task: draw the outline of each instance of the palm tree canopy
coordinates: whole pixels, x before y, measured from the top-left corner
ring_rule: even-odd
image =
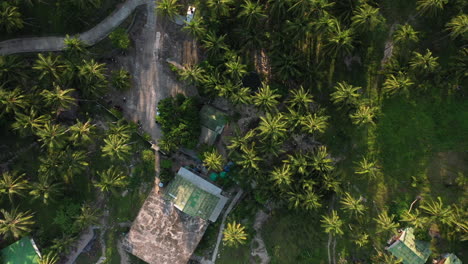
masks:
[[[279,94],[277,94],[275,89],[271,89],[269,85],[265,83],[262,84],[262,85],[253,97],[253,104],[257,106],[264,110],[270,111],[280,103],[277,99],[281,97]]]
[[[358,108],[355,112],[350,114],[350,118],[351,118],[353,124],[360,126],[370,124],[375,124],[374,121],[375,113],[377,109],[377,108],[362,104]]]
[[[25,190],[29,188],[29,183],[25,178],[24,180],[25,174],[23,173],[24,174],[19,174],[15,172],[5,172],[2,174],[2,178],[0,178],[0,197],[4,196],[2,195],[7,195],[10,200],[10,202],[13,202],[14,198],[12,197],[17,196],[24,196]]]
[[[99,181],[95,183],[94,182],[94,186],[98,188],[103,192],[111,192],[115,194],[118,188],[124,188],[129,184],[128,177],[124,172],[119,169],[115,167],[112,167],[104,171],[97,173],[100,177]]]
[[[410,67],[414,70],[422,72],[426,72],[428,73],[433,72],[437,69],[439,64],[437,63],[438,58],[433,56],[432,57],[432,52],[428,49],[427,49],[425,54],[422,54],[418,52],[413,52],[413,56],[410,61]]]
[[[321,226],[325,229],[325,232],[334,235],[343,235],[344,233],[342,229],[343,224],[343,220],[341,220],[336,211],[332,209],[332,213],[329,215],[323,215],[322,218],[321,222],[322,222]]]
[[[461,14],[459,15],[454,17],[446,24],[446,28],[450,31],[450,36],[453,38],[461,37],[463,39],[468,39],[468,15],[466,14]]]
[[[260,3],[258,2],[254,2],[249,0],[245,0],[243,4],[241,6],[241,10],[238,15],[239,18],[244,19],[247,25],[247,27],[249,27],[260,22],[261,19],[266,17],[266,16],[263,11],[263,9]]]
[[[345,192],[340,202],[342,205],[344,210],[351,214],[352,215],[363,215],[366,208],[364,204],[363,203],[362,196],[357,199],[353,197],[350,193],[346,192]]]
[[[346,106],[351,106],[356,105],[360,96],[359,91],[362,87],[356,87],[347,83],[348,82],[342,81],[344,82],[338,82],[336,86],[334,87],[335,91],[331,94],[332,102],[339,105]]]
[[[27,234],[32,230],[31,226],[34,225],[34,221],[32,220],[33,216],[29,211],[23,212],[18,212],[16,208],[9,212],[4,209],[0,209],[0,212],[2,216],[0,219],[0,234],[4,236],[4,238],[8,239],[10,238],[17,239]]]
[[[53,124],[49,121],[42,126],[42,127],[37,130],[37,136],[39,137],[39,141],[43,142],[42,146],[46,147],[50,150],[62,148],[65,144],[66,136],[65,138],[65,133],[67,132],[66,128],[59,124]]]
[[[222,155],[215,149],[211,150],[213,151],[208,151],[203,154],[204,158],[203,161],[205,166],[210,170],[218,171],[218,172],[223,170],[223,166],[225,162],[225,161]]]
[[[292,107],[299,110],[297,111],[305,111],[309,108],[309,104],[314,102],[313,100],[313,96],[301,86],[299,89],[297,89],[291,90],[291,94],[289,100],[287,101],[291,107]]]
[[[271,173],[271,178],[275,183],[275,184],[279,186],[286,185],[290,185],[292,181],[292,173],[291,166],[288,164],[284,164],[280,167],[275,167]]]
[[[38,199],[42,201],[42,203],[47,205],[50,201],[54,201],[56,196],[58,196],[61,192],[61,185],[58,183],[54,183],[47,174],[40,174],[39,177],[38,182],[33,182],[31,188],[32,189],[29,194],[34,198],[32,199]]]
[[[364,31],[369,30],[373,30],[377,27],[376,26],[383,22],[383,18],[379,13],[379,8],[372,7],[372,6],[366,3],[365,3],[361,5],[353,12],[354,14],[352,18],[351,17],[352,22],[352,26],[358,29]]]
[[[25,108],[29,105],[29,103],[26,97],[19,88],[15,88],[15,89],[10,91],[6,90],[3,90],[1,86],[0,87],[0,104],[6,113],[16,113],[20,110],[24,109]]]
[[[109,135],[108,137],[104,139],[105,145],[101,148],[103,153],[104,158],[105,157],[107,156],[111,158],[111,160],[121,160],[123,161],[127,159],[130,155],[131,147],[128,143],[128,139],[127,138],[116,135]]]
[[[392,214],[393,215],[388,215],[388,212],[385,210],[379,214],[377,218],[374,218],[378,228],[377,233],[392,231],[393,231],[399,227],[398,223],[395,223],[394,220],[395,216]]]
[[[247,235],[245,232],[245,227],[235,221],[234,222],[228,223],[226,228],[223,232],[223,243],[230,247],[237,247],[238,245],[245,244],[247,239]]]
[[[448,3],[448,0],[418,0],[417,3],[416,10],[422,14],[428,15],[430,16],[434,16],[436,15],[443,10],[444,6],[444,5]]]
[[[259,132],[258,135],[262,136],[265,139],[270,139],[273,141],[278,141],[282,139],[286,135],[287,129],[287,124],[285,120],[284,121],[284,116],[280,113],[274,115],[267,113],[265,117],[260,117],[260,122],[257,128]]]
[[[409,96],[409,89],[414,83],[406,74],[402,72],[398,72],[397,74],[390,74],[386,79],[384,82],[383,87],[383,92],[388,95],[393,95],[401,92],[407,96]]]
[[[395,43],[399,44],[400,43],[404,45],[408,44],[413,42],[414,43],[420,40],[419,39],[418,35],[420,34],[416,31],[414,29],[411,25],[407,24],[404,25],[399,25],[393,36],[394,38]]]
[[[10,5],[11,4],[7,1],[3,1],[0,5],[0,30],[5,31],[9,33],[13,32],[14,30],[21,29],[24,27],[24,23],[21,17],[21,13],[19,11],[18,7]]]
[[[178,13],[179,9],[180,9],[181,5],[179,5],[177,0],[162,0],[157,2],[155,11],[159,14],[160,14],[169,18],[169,19],[173,19]]]
[[[54,89],[51,91],[45,89],[41,92],[41,96],[44,98],[44,102],[45,102],[47,106],[52,106],[54,109],[59,110],[66,110],[70,108],[71,106],[76,105],[76,99],[72,96],[70,95],[76,90],[72,89],[66,89],[62,90],[59,85],[54,84]]]

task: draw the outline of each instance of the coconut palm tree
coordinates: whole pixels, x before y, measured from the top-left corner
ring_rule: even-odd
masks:
[[[317,112],[312,114],[308,114],[302,118],[301,124],[303,125],[302,130],[312,135],[314,135],[317,133],[324,133],[326,129],[328,126],[328,122],[329,116],[324,115],[323,112]]]
[[[106,66],[104,63],[99,63],[97,62],[93,59],[89,60],[83,60],[82,64],[78,66],[79,74],[82,79],[87,83],[91,83],[95,81],[96,80],[104,80],[105,78]]]
[[[410,68],[416,72],[419,72],[425,74],[434,72],[438,67],[439,65],[437,61],[437,57],[432,56],[432,53],[428,48],[425,55],[418,52],[413,52],[413,56],[410,61]]]
[[[288,164],[284,164],[280,167],[275,167],[271,173],[270,172],[271,178],[277,186],[290,185],[292,182],[292,175],[291,166]]]
[[[125,119],[121,119],[116,122],[112,122],[109,124],[109,128],[107,131],[107,135],[115,135],[122,138],[129,139],[131,138],[132,130],[131,126],[127,123]]]
[[[346,192],[345,192],[340,202],[342,205],[344,210],[352,216],[356,216],[355,217],[363,215],[366,209],[365,205],[363,203],[362,196],[357,199],[353,197],[350,193]]]
[[[181,7],[182,6],[178,4],[178,0],[162,0],[158,2],[157,1],[155,12],[170,19],[174,19],[177,14],[178,16],[178,12]]]
[[[74,142],[76,144],[83,144],[91,142],[92,140],[91,136],[94,134],[95,125],[91,123],[91,119],[89,119],[84,123],[79,120],[73,125],[69,127],[70,133],[70,140]]]
[[[234,105],[243,104],[247,104],[251,103],[251,92],[249,88],[247,87],[239,87],[238,89],[231,94],[229,98]]]
[[[59,124],[52,124],[51,121],[47,121],[43,126],[38,129],[36,134],[39,138],[39,141],[41,141],[43,147],[46,147],[50,150],[58,149],[63,147],[64,145],[65,147],[66,137],[65,133],[67,132],[66,128]]]
[[[69,235],[65,235],[65,233],[62,237],[53,239],[52,242],[52,246],[49,248],[54,252],[60,252],[63,254],[68,254],[72,245],[76,240],[76,237],[73,237]]]
[[[355,163],[357,166],[355,169],[355,173],[361,175],[365,175],[369,177],[371,179],[375,179],[379,170],[377,166],[377,165],[376,161],[370,160],[364,156],[362,156],[362,158],[359,162]]]
[[[303,86],[299,86],[301,87],[298,89],[291,90],[291,94],[289,100],[286,102],[288,103],[290,107],[294,108],[301,112],[306,112],[310,108],[310,104],[314,102],[313,97],[309,92],[304,90]]]
[[[226,228],[223,232],[223,242],[226,246],[231,247],[236,247],[240,245],[245,244],[247,239],[247,235],[245,232],[245,227],[235,221],[228,223]]]
[[[364,3],[357,7],[357,9],[352,13],[354,14],[351,19],[352,23],[351,26],[363,32],[369,31],[373,31],[379,24],[383,23],[384,19],[379,13],[379,8],[373,7],[366,3]]]
[[[318,194],[311,190],[309,190],[305,192],[305,193],[302,197],[302,207],[306,210],[314,210],[320,208],[322,205],[320,201],[321,196],[318,195]]]
[[[208,151],[203,154],[204,158],[203,161],[205,166],[210,170],[216,171],[219,172],[223,170],[223,166],[225,162],[225,161],[222,155],[215,149],[211,150],[213,151]]]
[[[2,89],[1,85],[0,87],[0,105],[3,109],[5,113],[18,113],[19,110],[26,108],[29,104],[29,102],[26,97],[19,88],[15,88],[15,89],[10,91]]]
[[[213,31],[209,31],[205,36],[206,37],[202,40],[202,44],[206,51],[209,57],[213,58],[217,58],[221,53],[227,50],[228,50],[228,46],[225,44],[224,40],[226,36],[227,35],[217,36]]]
[[[333,77],[335,62],[338,56],[343,55],[349,55],[354,48],[353,43],[353,33],[352,29],[342,29],[340,23],[336,20],[332,24],[330,30],[328,34],[328,41],[327,45],[328,51],[331,57],[330,69],[329,76],[329,84],[331,85]]]
[[[182,80],[187,81],[192,84],[198,83],[203,81],[205,70],[195,64],[196,65],[185,65],[184,70],[180,71],[179,75]]]
[[[273,53],[271,65],[273,69],[282,80],[286,81],[297,78],[302,76],[302,72],[300,63],[301,59],[299,55],[295,52],[286,52],[282,49],[281,52],[277,52]]]
[[[357,233],[359,232],[353,232],[354,236],[351,241],[359,247],[363,247],[366,246],[369,242],[369,236],[367,233],[363,232]]]
[[[11,82],[22,83],[27,77],[25,70],[25,65],[23,60],[16,56],[11,55],[7,56],[0,56],[0,81],[3,85]]]
[[[420,212],[419,209],[416,209],[411,212],[409,211],[404,211],[402,215],[399,217],[401,217],[401,221],[406,222],[410,225],[418,229],[426,227],[429,222],[427,217],[423,217]]]
[[[288,205],[289,209],[299,209],[301,206],[303,199],[303,194],[295,192],[289,192],[287,193],[288,197]]]
[[[58,168],[62,178],[64,179],[65,183],[69,183],[73,181],[76,176],[84,173],[88,166],[89,166],[87,153],[83,151],[75,151],[67,147],[64,151],[60,152],[57,157],[59,164],[59,168]]]
[[[398,93],[402,93],[406,95],[407,96],[409,96],[409,89],[414,83],[406,74],[402,72],[398,72],[397,74],[392,74],[388,75],[383,84],[383,93],[390,96],[395,94]]]
[[[77,36],[73,37],[71,37],[67,34],[64,40],[65,47],[65,51],[71,55],[74,56],[76,56],[85,52],[86,51],[85,47],[86,47],[85,43]]]
[[[282,97],[278,94],[277,94],[275,89],[271,89],[269,85],[265,83],[262,83],[262,87],[260,87],[253,97],[253,101],[254,105],[266,111],[270,111],[276,107],[279,103],[280,102],[276,99]]]
[[[286,135],[287,129],[287,124],[282,114],[278,113],[274,115],[267,113],[264,117],[260,117],[260,122],[257,128],[259,132],[258,135],[263,137],[264,140],[279,141]]]
[[[53,84],[54,88],[52,91],[44,89],[40,94],[43,98],[46,106],[49,106],[59,113],[62,111],[70,109],[71,106],[76,105],[76,99],[72,96],[70,95],[76,90],[74,89],[64,89],[62,90],[59,85]]]
[[[247,72],[246,69],[246,65],[245,65],[241,63],[241,59],[238,55],[236,57],[230,60],[225,63],[226,69],[226,73],[230,75],[230,77],[234,80],[239,81],[244,77]]]
[[[194,18],[189,22],[185,21],[185,26],[181,29],[184,31],[197,38],[198,40],[203,39],[206,33],[206,29],[203,24],[203,19],[199,16],[198,16]]]
[[[127,70],[121,69],[117,70],[112,71],[112,81],[111,83],[113,87],[120,91],[125,91],[131,88],[131,78],[130,74]]]
[[[417,3],[416,10],[421,14],[425,15],[434,16],[436,15],[443,10],[444,6],[444,5],[448,3],[448,0],[418,0]]]
[[[33,199],[41,200],[42,203],[46,205],[51,201],[55,201],[55,197],[59,195],[62,191],[61,184],[57,183],[54,183],[47,174],[39,174],[38,182],[34,182],[30,185],[32,190],[28,193],[33,197]]]
[[[99,209],[93,208],[88,204],[83,204],[80,209],[80,214],[76,217],[74,225],[79,228],[78,229],[78,230],[82,230],[85,226],[86,227],[90,225],[97,224],[99,223],[99,221],[100,214],[98,210]]]
[[[293,155],[289,154],[287,155],[287,159],[283,160],[283,163],[290,164],[293,169],[297,172],[302,175],[306,175],[310,173],[309,169],[311,165],[309,161],[308,160],[306,155],[300,152],[295,152]]]
[[[220,16],[229,16],[230,6],[233,2],[232,0],[207,0],[206,3],[210,11],[212,11],[215,15]]]
[[[361,104],[355,112],[350,114],[350,117],[352,121],[352,123],[358,126],[362,126],[370,124],[374,124],[375,113],[377,110],[377,108],[362,104]]]
[[[0,30],[9,33],[13,32],[15,30],[22,29],[24,26],[24,22],[21,17],[21,13],[20,13],[18,8],[19,7],[13,6],[7,1],[3,1],[0,5]]]
[[[249,146],[242,147],[241,150],[240,160],[237,161],[237,163],[247,170],[259,170],[259,162],[263,159],[259,157],[255,149],[255,144],[253,143]]]
[[[112,160],[119,160],[124,161],[128,159],[130,155],[131,150],[131,146],[128,143],[128,139],[124,137],[120,137],[116,135],[109,135],[108,137],[103,140],[105,144],[101,149],[103,153],[103,157],[108,157]]]
[[[377,226],[377,233],[388,232],[392,232],[399,227],[398,223],[394,223],[394,215],[388,215],[388,211],[384,210],[378,215],[378,217],[373,219],[376,222]]]
[[[453,212],[452,208],[449,206],[444,206],[444,205],[441,198],[437,196],[437,200],[432,199],[429,201],[423,203],[420,207],[423,211],[424,212],[429,215],[429,220],[436,223],[441,223],[448,226],[452,225],[451,219],[452,221]]]
[[[244,0],[244,3],[240,5],[241,9],[241,10],[238,15],[238,18],[243,20],[246,24],[247,28],[249,28],[253,25],[258,25],[258,23],[260,23],[262,19],[266,17],[265,13],[264,13],[262,5],[257,1],[258,2],[253,2],[249,0]]]
[[[237,131],[235,136],[230,138],[230,143],[227,147],[228,149],[233,150],[239,150],[244,148],[248,146],[255,136],[255,130],[248,130],[245,135],[241,135],[239,131]]]
[[[294,131],[298,128],[302,126],[303,118],[304,120],[304,115],[300,112],[290,107],[287,107],[287,113],[285,114],[287,122],[288,122],[289,131]]]
[[[322,145],[315,151],[312,157],[312,162],[311,164],[313,168],[317,171],[324,173],[331,171],[334,169],[333,162],[333,160],[331,159],[326,147],[326,146]]]
[[[39,80],[45,79],[52,81],[60,81],[62,74],[66,70],[67,66],[63,63],[59,55],[55,56],[49,53],[46,57],[42,53],[38,53],[38,58],[32,68],[36,70],[40,73]]]
[[[344,233],[342,228],[343,224],[343,220],[341,220],[336,211],[334,210],[333,209],[330,215],[324,215],[322,216],[321,225],[325,230],[324,231],[328,234],[335,236],[343,235]]]
[[[350,107],[355,106],[358,102],[360,95],[359,91],[362,87],[356,87],[347,83],[348,82],[344,81],[342,82],[338,82],[336,86],[334,87],[335,91],[330,95],[333,103],[341,106]]]
[[[34,225],[34,221],[32,220],[33,216],[29,211],[24,212],[20,212],[16,209],[12,209],[11,211],[7,211],[4,209],[0,209],[2,216],[0,219],[0,234],[3,235],[4,239],[8,239],[12,238],[16,240],[23,236],[27,234],[32,230],[31,226]]]
[[[332,191],[336,193],[341,193],[342,191],[341,184],[342,184],[341,180],[339,180],[336,174],[332,173],[326,173],[322,174],[323,179],[322,182],[322,188],[326,191]]]
[[[284,18],[287,11],[288,11],[289,7],[289,1],[281,0],[268,0],[268,4],[267,5],[269,8],[268,13],[274,21],[279,21],[279,20]]]
[[[403,24],[405,25],[399,25],[395,31],[393,35],[394,42],[397,44],[401,44],[404,46],[406,46],[411,43],[415,43],[419,41],[419,32],[415,31],[413,27],[412,26],[408,24]]]
[[[94,185],[95,187],[100,189],[102,193],[103,192],[107,192],[106,193],[110,192],[114,194],[115,195],[117,195],[117,189],[123,188],[127,187],[129,183],[128,178],[128,176],[122,171],[116,167],[112,167],[108,169],[97,173],[100,177],[99,181],[95,182]]]
[[[468,15],[466,14],[459,14],[451,19],[446,25],[447,30],[450,31],[450,36],[453,38],[461,37],[463,39],[468,39]]]
[[[24,196],[25,192],[30,186],[29,187],[29,183],[25,178],[24,180],[25,174],[17,174],[16,172],[5,172],[2,174],[2,178],[0,178],[0,197],[7,196],[12,204],[15,196]]]
[[[50,116],[46,115],[43,115],[39,116],[34,108],[31,108],[29,114],[24,114],[20,112],[16,113],[15,117],[15,121],[12,125],[12,128],[19,131],[21,135],[25,135],[24,136],[37,133],[38,129],[42,128],[46,123],[50,121]]]
[[[37,264],[55,264],[59,261],[59,257],[58,256],[55,252],[51,251],[47,253],[42,255],[42,257],[37,260]]]

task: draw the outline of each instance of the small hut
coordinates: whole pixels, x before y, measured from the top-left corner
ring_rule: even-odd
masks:
[[[226,114],[223,112],[213,107],[208,105],[204,105],[200,111],[200,115],[201,131],[199,142],[209,145],[213,145],[216,141],[219,135],[221,135],[227,122]]]

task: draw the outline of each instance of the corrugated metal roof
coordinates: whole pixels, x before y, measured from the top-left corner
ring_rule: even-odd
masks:
[[[387,250],[391,252],[393,256],[402,260],[404,264],[424,264],[428,258],[431,253],[429,246],[429,243],[422,241],[416,240],[412,228],[406,228],[402,233],[398,240],[388,247]]]
[[[206,127],[215,132],[218,134],[221,134],[226,123],[227,123],[227,119],[225,113],[222,112],[213,107],[208,105],[204,105],[200,111],[200,121],[201,125]]]
[[[4,264],[36,264],[39,257],[38,253],[35,250],[31,241],[30,237],[23,237],[23,238],[3,249],[1,252],[2,259]]]
[[[173,202],[175,207],[185,213],[191,216],[196,216],[206,220],[215,221],[219,215],[227,201],[227,198],[221,195],[221,189],[186,169],[182,167],[179,170],[176,176],[167,187],[165,191],[165,197]]]

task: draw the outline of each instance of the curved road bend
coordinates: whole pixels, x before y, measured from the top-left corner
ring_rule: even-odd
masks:
[[[143,4],[150,2],[152,0],[128,0],[120,6],[120,8],[114,11],[97,25],[89,30],[80,34],[79,37],[83,42],[90,46],[95,44],[107,36],[131,14],[135,8]],[[34,52],[57,51],[63,50],[65,48],[64,43],[65,36],[58,37],[54,37],[37,37],[13,39],[0,42],[0,55],[8,55],[18,53]]]

